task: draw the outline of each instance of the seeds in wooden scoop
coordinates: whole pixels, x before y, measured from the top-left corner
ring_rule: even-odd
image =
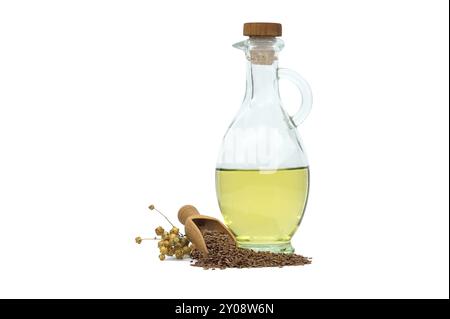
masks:
[[[238,248],[228,235],[215,231],[208,231],[204,231],[204,237],[208,250],[209,254],[205,255],[199,251],[194,249],[191,253],[191,258],[194,260],[192,266],[202,267],[205,269],[245,268],[266,267],[279,267],[311,264],[311,258],[300,256],[302,255],[265,252],[258,252],[248,249]]]

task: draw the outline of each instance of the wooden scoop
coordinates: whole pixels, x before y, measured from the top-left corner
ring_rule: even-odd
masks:
[[[181,223],[185,226],[185,233],[190,242],[194,245],[196,249],[197,249],[203,253],[208,254],[208,250],[206,244],[204,240],[203,233],[206,230],[217,231],[226,234],[235,242],[236,240],[234,236],[228,228],[221,222],[217,219],[209,216],[200,215],[198,211],[194,206],[190,205],[186,205],[181,207],[178,213],[178,218]]]

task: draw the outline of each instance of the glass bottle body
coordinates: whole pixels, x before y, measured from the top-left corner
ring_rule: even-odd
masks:
[[[283,74],[278,67],[277,56],[282,47],[281,40],[274,38],[251,39],[234,45],[244,50],[247,58],[247,70],[246,93],[240,110],[225,134],[216,169],[216,189],[219,205],[226,224],[235,234],[239,246],[256,250],[265,250],[277,252],[294,252],[290,242],[301,221],[306,205],[309,188],[309,167],[302,143],[296,129],[297,123],[295,117],[291,117],[283,110],[278,88],[278,79]],[[310,102],[310,96],[304,94],[303,103]],[[299,112],[307,113],[303,107]],[[288,79],[290,70],[286,72]]]

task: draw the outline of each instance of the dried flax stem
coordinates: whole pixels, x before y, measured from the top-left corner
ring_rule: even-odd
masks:
[[[167,220],[172,227],[176,227],[167,217],[166,215],[165,215],[160,211],[153,205],[149,205],[151,206],[147,207],[151,210],[155,210],[157,212]]]

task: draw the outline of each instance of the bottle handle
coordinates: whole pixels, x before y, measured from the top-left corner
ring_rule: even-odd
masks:
[[[279,68],[277,72],[278,79],[286,79],[292,82],[299,90],[302,96],[302,101],[301,105],[299,109],[291,118],[292,121],[296,127],[300,125],[306,118],[311,111],[312,103],[312,93],[309,84],[296,72],[292,70],[284,68]]]

